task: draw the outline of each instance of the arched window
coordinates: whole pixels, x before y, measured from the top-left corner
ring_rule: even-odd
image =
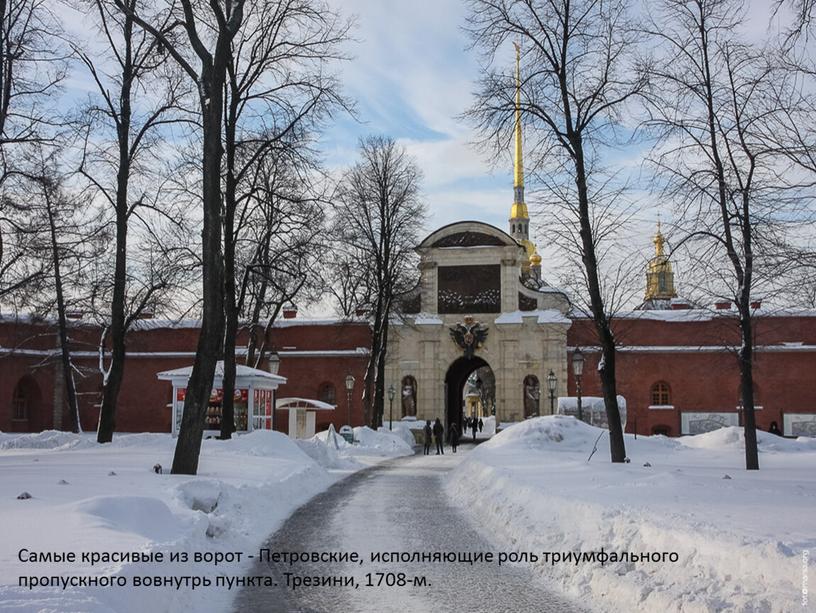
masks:
[[[28,400],[25,393],[24,387],[21,380],[14,389],[12,402],[13,406],[13,419],[21,421],[24,420],[28,420],[29,414]]]
[[[336,389],[334,384],[330,382],[325,382],[320,385],[318,392],[318,400],[325,403],[335,405],[336,403]]]
[[[660,381],[652,385],[651,392],[651,405],[664,406],[671,405],[671,395],[669,385],[664,381]]]
[[[524,405],[524,418],[526,418],[539,415],[540,391],[540,386],[538,378],[534,375],[527,375],[523,381]]]
[[[402,416],[416,416],[417,412],[417,381],[413,376],[409,375],[403,378],[401,382],[401,398]]]
[[[11,420],[15,422],[25,422],[19,426],[35,431],[51,424],[47,422],[44,422],[41,413],[41,395],[39,387],[33,377],[27,374],[20,378],[13,390],[11,401]]]

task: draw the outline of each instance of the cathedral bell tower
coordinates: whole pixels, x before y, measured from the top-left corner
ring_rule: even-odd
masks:
[[[665,240],[661,232],[660,222],[658,221],[657,232],[652,240],[655,246],[655,256],[649,260],[646,275],[646,282],[645,301],[653,301],[670,300],[677,297],[674,285],[674,275],[671,262],[664,252]]]
[[[516,54],[516,63],[515,80],[516,84],[515,99],[514,152],[514,197],[509,220],[510,235],[517,241],[525,247],[526,256],[522,266],[523,273],[527,274],[532,273],[540,278],[540,271],[541,257],[537,254],[535,246],[529,239],[529,216],[527,206],[524,199],[524,180],[522,142],[521,113],[520,48],[518,44],[514,43]]]

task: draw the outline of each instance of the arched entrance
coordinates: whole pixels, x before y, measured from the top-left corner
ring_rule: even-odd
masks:
[[[12,412],[10,425],[7,429],[11,431],[35,432],[44,429],[47,425],[41,413],[41,394],[38,384],[31,375],[24,375],[18,382],[14,389],[12,397]]]
[[[447,431],[451,423],[456,423],[461,432],[463,419],[464,393],[466,383],[471,374],[478,370],[483,368],[492,373],[489,364],[482,358],[476,356],[472,358],[460,357],[450,365],[445,378],[445,427]]]

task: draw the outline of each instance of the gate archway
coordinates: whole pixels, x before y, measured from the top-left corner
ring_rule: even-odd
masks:
[[[449,367],[445,377],[445,427],[447,431],[452,423],[456,423],[461,433],[462,429],[464,402],[464,388],[469,376],[475,371],[484,367],[490,369],[490,365],[483,359],[477,356],[467,358],[463,356],[455,360]]]

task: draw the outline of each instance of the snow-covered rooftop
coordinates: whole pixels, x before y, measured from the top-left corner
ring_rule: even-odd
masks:
[[[286,384],[287,378],[266,371],[249,367],[245,365],[236,364],[236,378],[247,379],[257,379],[264,380],[280,384]],[[174,369],[157,373],[157,378],[161,380],[188,379],[192,375],[193,366],[191,366]],[[214,376],[216,380],[223,379],[224,373],[224,362],[219,360],[216,365]]]
[[[498,325],[507,324],[522,324],[524,319],[531,318],[536,318],[536,323],[541,324],[553,323],[560,324],[571,324],[571,320],[559,311],[555,309],[547,309],[545,310],[519,311],[519,310],[507,313],[503,313],[497,317],[494,323]]]

